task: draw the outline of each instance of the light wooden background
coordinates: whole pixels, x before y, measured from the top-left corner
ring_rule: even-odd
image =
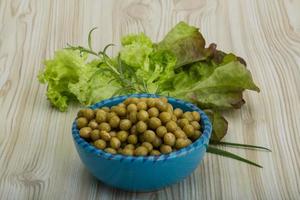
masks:
[[[150,0],[138,1],[62,0],[43,1],[37,0],[0,0],[0,157],[0,199],[165,199],[300,199],[300,46],[300,0],[230,0],[226,1],[206,0]],[[109,188],[91,176],[81,163],[73,145],[70,132],[71,123],[79,106],[72,106],[66,114],[50,108],[45,96],[46,87],[39,84],[36,78],[38,71],[43,68],[43,59],[52,57],[55,50],[64,47],[68,43],[86,45],[88,31],[94,26],[100,27],[94,36],[95,47],[100,48],[111,42],[118,44],[121,34],[144,32],[154,40],[160,40],[171,27],[182,20],[200,28],[208,42],[216,42],[220,49],[233,52],[244,57],[255,79],[261,89],[261,93],[247,92],[245,96],[247,103],[241,110],[225,114],[230,122],[229,133],[225,139],[234,142],[242,142],[266,146],[272,149],[273,153],[226,148],[226,149],[256,161],[263,165],[263,170],[236,161],[208,154],[202,163],[190,177],[180,183],[154,193],[131,193]]]

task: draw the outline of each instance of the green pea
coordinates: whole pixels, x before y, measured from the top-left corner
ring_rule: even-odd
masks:
[[[156,136],[152,143],[152,145],[156,148],[160,147],[162,143],[162,139]]]
[[[135,150],[126,148],[122,150],[122,154],[128,156],[133,156],[134,155],[134,151]]]
[[[177,140],[176,138],[175,147],[178,149],[180,149],[185,147],[189,145],[189,141],[186,139],[182,138],[178,138]]]
[[[97,129],[98,128],[98,124],[95,120],[91,120],[88,125],[90,127],[93,129]]]
[[[89,127],[83,127],[85,128],[81,128],[79,132],[81,137],[84,138],[89,138],[92,131],[93,130]]]
[[[149,127],[154,130],[160,126],[161,126],[161,120],[160,119],[156,117],[152,117],[148,122]]]
[[[109,147],[107,148],[105,148],[104,151],[111,154],[115,154],[118,152],[114,149]]]
[[[110,141],[110,145],[113,149],[117,149],[120,148],[121,144],[121,141],[116,137],[112,137]]]
[[[177,127],[177,123],[173,121],[169,121],[168,123],[167,121],[166,127],[168,131],[168,132],[172,132],[176,131]]]
[[[142,145],[143,146],[147,148],[148,152],[152,151],[153,147],[151,143],[147,142],[143,142]]]
[[[121,130],[129,130],[131,128],[132,124],[133,123],[129,120],[127,119],[123,119],[120,121],[120,125],[119,126]]]
[[[194,128],[195,130],[199,130],[201,128],[199,122],[195,121],[193,121],[190,123]]]
[[[172,151],[172,147],[168,145],[163,144],[162,146],[161,144],[160,151],[161,153],[166,154],[173,152]]]
[[[96,122],[99,123],[106,122],[107,118],[107,113],[103,110],[98,110],[96,114]]]
[[[175,138],[174,134],[170,133],[166,133],[164,136],[164,144],[171,145],[169,146],[174,146],[175,145],[176,137]]]
[[[87,126],[88,125],[88,121],[87,118],[83,117],[79,117],[76,121],[77,121],[77,125],[78,129],[80,129]]]
[[[180,118],[183,114],[183,110],[179,108],[176,108],[173,112],[174,115],[178,118]]]
[[[193,111],[192,114],[193,117],[195,121],[200,121],[200,115],[197,111]]]
[[[128,112],[137,112],[138,108],[137,110],[137,105],[132,103],[128,105],[127,108]]]
[[[137,108],[139,111],[142,110],[147,110],[147,103],[145,102],[138,102],[137,104]]]
[[[159,110],[155,107],[153,107],[148,110],[149,117],[158,117],[159,115]]]
[[[164,123],[165,124],[166,123],[170,121],[171,121],[172,117],[172,115],[168,112],[163,112],[159,114],[159,117],[163,124]]]
[[[178,120],[178,125],[182,128],[187,125],[189,124],[189,123],[188,119],[184,118]]]
[[[111,139],[111,135],[106,131],[100,131],[99,136],[100,134],[100,138],[106,141],[109,141]]]
[[[137,147],[134,151],[134,155],[139,156],[147,156],[148,152],[147,148],[143,146],[141,146]]]
[[[160,151],[156,150],[152,150],[150,153],[151,156],[157,156],[161,155]]]
[[[94,111],[91,109],[85,109],[84,111],[83,109],[82,115],[83,113],[83,117],[84,117],[88,120],[92,120],[94,117]]]
[[[132,144],[129,144],[125,145],[124,149],[130,149],[134,150],[135,148],[136,147]]]
[[[156,129],[156,133],[159,137],[163,137],[167,132],[167,128],[165,126],[161,126]]]
[[[110,123],[111,128],[117,128],[119,126],[120,122],[120,119],[117,115],[112,117],[111,118],[109,121],[109,125]]]
[[[94,146],[99,149],[103,149],[102,150],[106,148],[106,141],[102,140],[103,139],[99,139],[94,142]]]
[[[143,121],[139,121],[136,125],[136,130],[138,133],[142,133],[146,131],[147,129],[147,124],[144,122]]]
[[[137,113],[137,117],[139,121],[147,121],[149,119],[149,115],[147,111],[143,110],[141,110]]]
[[[137,144],[138,140],[138,139],[137,135],[129,135],[127,139],[128,143],[133,144]]]
[[[194,131],[195,131],[193,126],[189,124],[189,125],[184,126],[183,131],[186,133],[187,137],[191,137],[194,133]]]
[[[94,141],[98,140],[99,138],[100,140],[100,131],[97,129],[96,129],[92,131],[90,135],[91,139]]]
[[[105,122],[102,122],[99,126],[99,130],[109,132],[111,131],[111,128],[109,124]]]
[[[144,137],[145,141],[150,143],[153,142],[156,136],[154,132],[155,131],[150,130],[146,130],[148,131],[145,131],[143,135],[144,135]]]
[[[162,111],[167,111],[167,107],[168,108],[166,103],[165,103],[160,100],[159,100],[157,101],[156,101],[155,105],[158,109],[159,111],[164,112]]]
[[[123,130],[118,132],[117,133],[117,137],[121,142],[125,142],[127,140],[128,136],[128,132]]]

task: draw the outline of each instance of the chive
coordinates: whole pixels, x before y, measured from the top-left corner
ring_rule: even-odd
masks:
[[[213,145],[221,145],[228,146],[239,147],[244,148],[242,147],[247,148],[253,150],[258,149],[265,150],[271,152],[272,152],[271,150],[265,147],[253,145],[246,144],[236,143],[227,142],[215,141],[210,141],[210,144]]]
[[[207,152],[210,153],[222,156],[229,158],[231,158],[239,161],[244,162],[248,164],[253,165],[260,168],[264,168],[262,166],[258,164],[246,159],[239,156],[230,152],[216,148],[213,147],[209,145],[207,149]]]

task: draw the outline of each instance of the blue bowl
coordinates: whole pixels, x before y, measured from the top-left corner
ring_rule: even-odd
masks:
[[[137,157],[120,155],[118,154],[112,155],[96,148],[80,137],[78,128],[74,119],[72,129],[72,134],[76,148],[82,161],[89,171],[98,179],[108,185],[121,189],[129,191],[153,191],[175,183],[185,178],[193,172],[203,158],[207,148],[212,128],[211,124],[206,114],[196,106],[192,104],[175,98],[167,97],[170,104],[172,104],[174,108],[180,108],[185,111],[196,111],[200,113],[201,117],[202,136],[190,145],[177,151],[171,153],[158,156],[141,156]],[[94,109],[106,106],[110,107],[119,103],[130,97],[136,97],[140,98],[145,97],[159,97],[159,95],[149,94],[132,94],[134,95],[120,96],[105,100],[104,100],[89,107]]]

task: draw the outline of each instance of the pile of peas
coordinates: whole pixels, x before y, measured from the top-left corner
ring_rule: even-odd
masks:
[[[110,108],[104,107],[95,110],[89,109],[80,110],[78,113],[77,126],[80,131],[80,136],[97,148],[112,154],[120,154],[132,156],[141,156],[167,154],[187,146],[201,136],[200,117],[199,113],[195,111],[191,112],[184,112],[179,108],[173,109],[172,105],[168,103],[168,99],[164,97],[158,98],[129,98],[117,105]]]

